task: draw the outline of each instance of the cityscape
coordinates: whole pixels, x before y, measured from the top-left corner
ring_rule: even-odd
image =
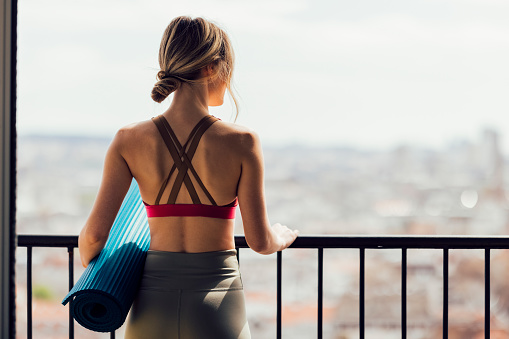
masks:
[[[404,144],[385,150],[370,150],[351,147],[268,146],[264,148],[266,175],[266,192],[270,219],[300,230],[300,234],[471,235],[504,235],[509,233],[509,197],[505,178],[509,177],[507,160],[500,146],[501,137],[495,130],[486,129],[474,140],[457,140],[439,149]],[[100,182],[103,159],[110,140],[102,138],[49,136],[21,136],[18,141],[17,233],[77,235],[88,215]],[[366,250],[366,338],[399,338],[401,330],[401,256],[398,250]],[[359,251],[338,249],[324,251],[324,338],[339,339],[358,338]],[[484,252],[480,250],[451,250],[449,284],[449,338],[483,338],[484,310]],[[431,339],[440,338],[442,331],[442,252],[438,250],[408,250],[408,338]],[[289,249],[283,255],[283,338],[316,338],[317,254],[315,250]],[[68,338],[68,309],[59,303],[67,291],[67,257],[65,249],[34,249],[33,289],[34,297],[34,332],[37,338]],[[276,336],[276,257],[259,255],[248,249],[241,249],[240,261],[252,338],[270,339]],[[509,294],[504,286],[509,276],[507,251],[498,250],[492,252],[491,325],[493,338],[509,338]],[[26,249],[20,248],[17,253],[17,338],[26,338]],[[108,334],[89,332],[76,324],[76,338],[109,338]],[[83,272],[76,250],[75,278]],[[236,234],[243,234],[240,212],[236,221]]]

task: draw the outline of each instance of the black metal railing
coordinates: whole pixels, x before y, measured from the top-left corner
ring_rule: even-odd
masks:
[[[484,330],[486,339],[490,338],[490,257],[492,249],[509,249],[509,237],[503,236],[331,236],[327,235],[313,236],[306,236],[302,235],[292,244],[290,248],[313,249],[318,250],[318,291],[317,338],[321,339],[323,335],[323,257],[324,249],[359,249],[359,337],[363,339],[365,335],[365,255],[366,249],[400,249],[402,266],[401,273],[401,339],[406,339],[407,333],[407,249],[442,249],[443,256],[443,338],[448,339],[449,259],[449,249],[484,249],[485,269],[485,289]],[[28,339],[32,339],[32,247],[59,247],[68,249],[69,259],[69,289],[74,285],[74,249],[78,245],[77,236],[18,235],[18,247],[27,247],[27,299]],[[276,337],[280,339],[282,334],[282,252],[277,252],[277,330]],[[248,248],[244,236],[235,236],[236,248]],[[69,314],[69,338],[74,338],[74,321]],[[110,337],[114,338],[116,333],[112,332]]]

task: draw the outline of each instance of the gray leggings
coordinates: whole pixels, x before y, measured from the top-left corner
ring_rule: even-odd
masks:
[[[251,338],[246,316],[244,295],[235,250],[199,253],[180,253],[149,250],[139,291],[130,311],[124,339],[247,339]]]

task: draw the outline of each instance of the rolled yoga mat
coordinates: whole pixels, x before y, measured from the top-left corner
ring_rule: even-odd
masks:
[[[134,179],[125,197],[110,231],[109,236],[104,248],[97,257],[92,260],[80,278],[62,302],[64,306],[70,301],[71,314],[76,321],[84,327],[90,330],[100,332],[108,332],[116,330],[124,323],[137,291],[141,277],[146,256],[150,243],[150,235],[147,216],[136,181]]]

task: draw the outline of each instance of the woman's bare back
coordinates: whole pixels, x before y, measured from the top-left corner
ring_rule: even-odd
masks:
[[[201,139],[191,162],[196,172],[206,188],[219,206],[227,205],[236,199],[238,185],[241,173],[243,137],[250,131],[240,126],[218,121],[208,128]],[[151,249],[175,252],[205,252],[230,249],[235,247],[233,242],[234,220],[200,217],[158,217],[149,219],[151,234]],[[142,198],[149,206],[154,204],[162,184],[166,179],[174,162],[154,122],[150,120],[128,126],[119,132],[126,135],[121,138],[126,141],[122,148],[122,154],[139,185]],[[167,118],[181,145],[185,144],[192,129],[194,121],[173,122]],[[188,174],[202,204],[212,204],[200,187],[189,169]],[[191,198],[186,185],[182,185],[176,200],[176,204],[192,204]],[[178,169],[171,177],[159,202],[165,204],[177,176]]]

